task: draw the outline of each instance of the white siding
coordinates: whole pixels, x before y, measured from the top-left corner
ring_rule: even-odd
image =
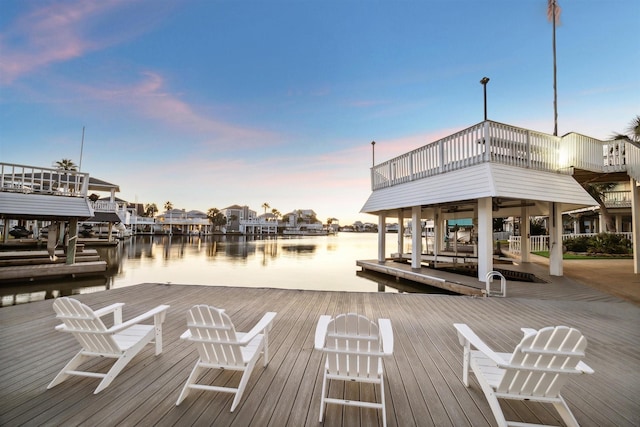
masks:
[[[374,191],[360,211],[367,213],[373,213],[386,210],[478,199],[484,197],[500,197],[539,201],[552,201],[563,203],[566,207],[573,206],[583,207],[598,205],[571,176],[493,163],[482,164]]]
[[[8,192],[0,192],[0,215],[9,218],[19,218],[24,217],[45,219],[68,218],[73,218],[86,219],[93,216],[93,209],[91,208],[87,199],[83,197],[74,197],[16,193]]]

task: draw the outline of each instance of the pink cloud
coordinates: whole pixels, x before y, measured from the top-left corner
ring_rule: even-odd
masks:
[[[99,2],[83,2],[48,5],[35,10],[19,19],[5,32],[0,35],[0,50],[3,59],[0,63],[0,77],[3,83],[9,83],[23,75],[48,64],[66,60],[77,57],[91,48],[90,43],[84,40],[79,31],[81,21],[87,17],[95,14],[113,5],[114,1],[103,1]]]
[[[122,31],[93,38],[90,33],[91,24],[124,6],[128,6],[133,3],[120,0],[79,1],[53,2],[37,8],[15,20],[0,36],[0,83],[8,84],[25,75],[54,63],[66,61],[79,57],[89,52],[105,48],[127,37]],[[130,34],[141,30],[137,29],[129,31]]]
[[[122,109],[130,110],[133,114],[139,114],[162,124],[188,133],[203,136],[204,145],[216,146],[221,143],[234,142],[236,148],[240,147],[257,146],[277,142],[277,135],[273,132],[246,127],[215,118],[199,111],[198,107],[190,104],[169,91],[165,80],[160,74],[152,72],[144,72],[140,81],[130,85],[113,87],[77,86],[71,89],[81,92],[84,97],[101,101],[105,101]]]

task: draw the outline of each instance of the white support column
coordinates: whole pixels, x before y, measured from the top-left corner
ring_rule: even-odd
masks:
[[[402,209],[399,209],[398,212],[397,216],[398,224],[398,229],[397,244],[398,246],[397,251],[400,257],[402,257],[403,253],[404,241],[404,213]]]
[[[421,268],[422,242],[421,210],[421,206],[413,206],[412,209],[412,260],[411,264],[412,268],[417,269]]]
[[[492,197],[478,198],[478,279],[484,282],[486,274],[493,270],[493,249],[492,216]]]
[[[437,264],[437,257],[441,247],[441,242],[443,237],[442,232],[441,219],[440,221],[441,215],[441,208],[434,208],[434,236],[433,247],[434,261],[434,265]]]
[[[615,216],[614,215],[616,231],[618,232],[622,231],[622,215],[617,214]]]
[[[386,258],[385,254],[386,240],[386,231],[385,227],[386,219],[386,214],[382,213],[378,215],[378,263],[384,263]]]
[[[640,187],[638,187],[638,182],[632,178],[630,179],[631,189],[631,197],[632,219],[632,231],[633,257],[634,273],[639,275],[640,271]]]
[[[563,276],[563,262],[562,239],[562,213],[557,203],[551,201],[549,204],[549,274],[553,276]]]
[[[576,234],[580,234],[579,225],[579,218],[574,218],[573,221],[573,233]]]
[[[530,227],[529,212],[529,208],[524,205],[521,209],[521,252],[520,254],[522,263],[530,262]]]

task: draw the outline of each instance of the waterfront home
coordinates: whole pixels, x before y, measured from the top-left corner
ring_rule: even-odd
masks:
[[[640,191],[637,183],[640,178],[640,148],[624,141],[601,141],[575,132],[559,137],[488,120],[371,167],[371,194],[360,211],[378,216],[378,263],[385,263],[385,225],[387,218],[397,218],[400,224],[410,217],[412,224],[412,254],[403,254],[403,233],[398,233],[398,249],[393,258],[410,259],[412,268],[418,269],[423,261],[435,265],[438,260],[446,257],[449,262],[464,264],[469,262],[477,271],[478,280],[484,280],[494,269],[492,223],[493,218],[520,217],[521,235],[529,235],[529,217],[548,216],[550,261],[548,270],[552,276],[562,276],[562,244],[563,214],[599,205],[580,184],[599,182],[628,183],[633,228],[634,272],[640,272],[640,206]],[[474,257],[459,258],[444,249],[447,223],[454,220],[470,220],[477,238],[474,242]],[[434,244],[431,253],[423,253],[422,233],[419,227],[423,220],[434,220]],[[523,239],[520,262],[529,262],[528,239]]]
[[[156,223],[159,228],[159,233],[164,234],[192,235],[205,234],[211,234],[213,230],[213,226],[210,221],[207,215],[203,212],[195,210],[187,211],[184,209],[170,209],[161,214],[156,217]]]

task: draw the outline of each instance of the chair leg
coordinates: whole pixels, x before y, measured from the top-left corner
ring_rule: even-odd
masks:
[[[106,375],[102,380],[94,392],[94,394],[97,394],[110,385],[110,384],[116,377],[126,366],[131,360],[133,356],[128,353],[130,352],[125,352],[122,356],[118,358]]]
[[[475,375],[478,381],[486,398],[494,416],[499,427],[507,427],[507,422],[497,397],[494,390],[484,378],[482,375]]]
[[[580,427],[577,421],[565,401],[560,395],[561,402],[553,403],[554,406],[567,426],[570,427]]]
[[[464,346],[463,353],[463,384],[467,387],[469,387],[469,383],[468,376],[470,361],[470,343],[467,341]]]
[[[156,323],[155,328],[155,354],[156,356],[162,353],[163,346],[162,335],[162,323],[160,322],[161,323]]]
[[[245,367],[232,404],[230,412],[233,412],[236,407],[241,399],[245,388],[247,384],[252,371],[255,365],[256,359],[255,357],[249,364]]]
[[[176,407],[186,398],[190,391],[190,387],[189,386],[195,383],[201,371],[200,364],[202,359],[198,359],[181,392],[177,401],[176,402]]]
[[[262,343],[263,349],[263,354],[264,362],[263,366],[266,367],[269,361],[268,346],[268,333],[265,329]]]
[[[71,375],[65,373],[68,371],[74,370],[88,359],[91,357],[89,356],[85,356],[81,350],[68,362],[52,381],[47,387],[48,390],[61,383],[70,377]]]
[[[325,401],[327,385],[327,375],[326,377],[327,372],[326,368],[324,369],[323,380],[321,399],[320,408],[319,422],[323,422],[325,406],[326,405]]]
[[[384,379],[382,376],[380,379],[380,383],[381,399],[382,409],[383,427],[386,427],[386,406],[385,402],[384,385]]]

